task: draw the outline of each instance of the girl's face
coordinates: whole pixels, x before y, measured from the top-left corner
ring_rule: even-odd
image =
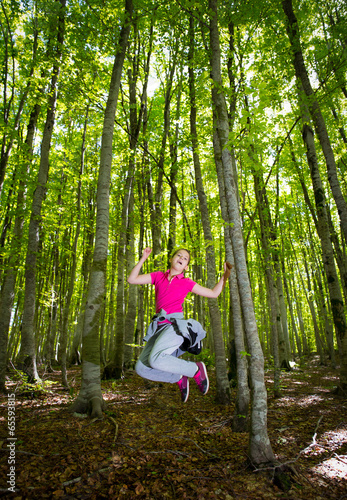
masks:
[[[189,253],[185,250],[183,249],[179,249],[170,260],[171,264],[171,268],[176,270],[180,272],[181,273],[188,269],[188,265],[189,263],[190,257]]]

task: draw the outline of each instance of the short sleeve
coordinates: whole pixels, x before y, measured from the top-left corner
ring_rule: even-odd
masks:
[[[152,272],[151,275],[152,284],[154,285],[156,284],[159,277],[159,276],[163,274],[161,271],[154,271],[156,272]]]
[[[187,293],[191,292],[194,287],[196,283],[196,282],[189,278],[185,278]]]

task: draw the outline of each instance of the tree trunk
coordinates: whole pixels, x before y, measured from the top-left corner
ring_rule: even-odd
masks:
[[[176,245],[176,224],[177,190],[175,185],[176,181],[176,177],[179,169],[177,153],[178,144],[179,126],[181,107],[182,81],[182,63],[181,66],[181,71],[177,93],[177,97],[176,110],[174,136],[169,133],[170,157],[171,161],[170,170],[170,184],[171,188],[170,192],[169,213],[169,220],[168,251],[168,258],[170,258]]]
[[[282,6],[287,19],[287,34],[293,49],[294,58],[293,62],[297,79],[301,82],[303,92],[307,99],[307,105],[325,158],[328,174],[328,178],[333,196],[337,207],[346,243],[347,241],[347,204],[342,192],[337,174],[336,164],[324,118],[321,112],[319,104],[311,85],[305,64],[301,47],[300,34],[297,20],[293,10],[292,0],[282,0]]]
[[[311,278],[307,262],[305,257],[304,264],[307,279],[307,283],[306,287],[302,280],[302,285],[305,286],[305,292],[307,300],[311,314],[314,329],[316,348],[318,354],[320,358],[320,362],[323,366],[325,364],[323,344],[321,337],[321,334],[317,317],[313,292],[311,282]]]
[[[164,168],[165,152],[167,140],[170,128],[170,111],[173,80],[177,63],[178,51],[178,38],[173,53],[173,59],[170,63],[169,74],[165,93],[164,116],[164,125],[158,164],[158,175],[156,185],[155,193],[153,194],[150,181],[148,185],[148,194],[150,205],[151,226],[153,247],[154,265],[155,268],[164,266],[167,262],[163,263],[161,258],[156,258],[156,256],[160,254],[162,249],[162,198],[163,188]]]
[[[328,219],[326,209],[325,195],[319,171],[314,142],[313,130],[307,123],[305,119],[306,115],[304,112],[303,117],[304,122],[303,129],[303,137],[307,150],[307,158],[310,170],[317,212],[317,227],[322,249],[324,269],[326,274],[333,317],[336,334],[340,342],[341,347],[340,350],[340,390],[344,393],[347,389],[347,325],[342,294],[336,269],[333,249],[330,236]]]
[[[121,379],[123,372],[124,354],[125,300],[125,254],[127,239],[127,230],[129,206],[133,181],[134,170],[135,166],[132,160],[129,165],[129,170],[124,189],[122,212],[119,232],[119,236],[117,258],[117,281],[116,304],[116,314],[114,342],[114,352],[112,356],[112,361],[106,366],[103,374],[103,378],[108,379],[112,378]]]
[[[82,341],[82,337],[84,329],[85,303],[88,290],[88,282],[90,274],[92,262],[92,256],[94,240],[94,229],[93,224],[95,217],[95,206],[91,197],[86,202],[87,216],[89,223],[85,229],[84,240],[85,240],[84,244],[85,250],[83,256],[81,267],[82,283],[82,287],[79,311],[76,312],[77,318],[77,322],[72,343],[72,347],[69,359],[70,364],[81,364],[81,359],[80,346]]]
[[[55,112],[57,96],[57,87],[60,69],[60,62],[62,55],[62,48],[64,39],[65,21],[65,6],[66,0],[57,0],[56,2],[59,6],[57,23],[58,23],[56,58],[53,68],[46,120],[42,139],[40,163],[36,188],[33,197],[30,222],[29,226],[28,245],[25,267],[25,286],[24,307],[22,320],[21,341],[21,349],[18,357],[18,361],[23,370],[27,373],[31,380],[39,380],[36,363],[36,352],[34,328],[35,307],[36,295],[36,281],[37,255],[39,248],[39,229],[41,221],[41,212],[43,200],[45,195],[49,166],[49,155],[51,144],[51,140],[55,119]]]
[[[330,235],[334,250],[334,253],[336,260],[340,273],[342,290],[343,290],[344,300],[345,304],[347,304],[347,262],[346,255],[343,251],[343,245],[341,245],[338,235],[336,231],[331,217],[330,208],[328,204],[326,204],[326,209],[329,225]]]
[[[198,147],[198,138],[196,124],[196,116],[197,112],[196,108],[195,85],[194,62],[194,46],[195,42],[194,31],[194,19],[191,15],[190,20],[190,39],[188,59],[189,77],[190,109],[190,128],[195,176],[195,183],[198,196],[205,243],[207,272],[207,287],[213,288],[215,281],[215,268],[216,270],[214,245],[206,196],[204,189],[202,178]],[[229,383],[227,375],[227,369],[225,349],[222,329],[221,316],[217,299],[208,299],[216,363],[217,395],[216,399],[219,404],[229,404],[231,396]]]
[[[114,122],[122,71],[130,29],[130,20],[132,16],[133,7],[132,0],[126,0],[125,7],[125,16],[120,34],[119,43],[116,48],[116,53],[104,118],[97,191],[97,208],[95,245],[87,298],[84,323],[82,354],[82,382],[79,395],[72,405],[70,410],[80,413],[89,412],[92,417],[101,417],[105,405],[102,398],[100,374],[100,347],[99,334],[101,314],[105,297],[106,268],[107,260],[109,224],[109,200],[111,173]]]
[[[23,214],[26,198],[26,176],[21,175],[20,179],[17,197],[17,212],[15,220],[13,237],[11,242],[12,250],[5,272],[5,277],[1,292],[0,311],[0,390],[5,391],[5,377],[7,357],[7,352],[8,334],[10,325],[12,308],[15,296],[15,289],[18,269],[20,262],[20,247],[22,243],[23,229],[24,219]],[[30,170],[30,165],[32,160],[33,146],[33,141],[38,117],[40,112],[41,107],[37,103],[31,111],[25,143],[27,150],[23,161],[24,165],[23,171],[28,175]]]
[[[80,218],[79,214],[80,208],[80,180],[79,185],[77,200],[78,220],[74,237],[74,241],[72,249],[72,261],[67,293],[64,302],[62,318],[62,329],[60,337],[60,361],[62,376],[62,384],[64,387],[68,387],[67,374],[67,349],[68,331],[68,327],[70,312],[70,308],[75,284],[77,265],[77,248],[80,230]]]
[[[35,20],[33,23],[33,56],[30,71],[25,88],[21,95],[20,95],[16,114],[14,118],[14,122],[11,131],[6,130],[9,120],[11,109],[13,105],[13,94],[19,90],[14,88],[13,88],[11,93],[12,95],[8,101],[7,96],[8,92],[6,82],[3,86],[4,92],[2,105],[3,113],[3,123],[5,126],[5,133],[3,133],[1,146],[0,161],[0,199],[1,197],[6,169],[11,152],[16,136],[16,132],[19,127],[23,109],[26,102],[31,87],[34,71],[36,64],[36,58],[38,43],[38,38],[37,19],[35,16]],[[5,44],[12,38],[11,32],[6,29],[3,32]],[[4,78],[6,79],[11,72],[8,68],[8,60],[6,60],[4,64]],[[5,4],[3,4],[3,8],[5,11]],[[7,26],[7,23],[2,27]],[[5,54],[8,54],[7,49]]]
[[[129,137],[130,157],[129,162],[128,175],[123,202],[122,221],[122,231],[125,230],[124,237],[120,236],[119,246],[123,251],[122,257],[126,259],[126,265],[128,273],[135,266],[134,243],[134,221],[133,217],[134,203],[134,176],[136,168],[136,150],[143,119],[146,99],[149,73],[150,59],[152,50],[153,28],[153,23],[150,29],[150,42],[149,49],[146,60],[145,76],[139,109],[137,112],[136,90],[137,82],[139,76],[138,69],[139,69],[138,60],[140,56],[139,51],[134,54],[132,60],[132,70],[128,70],[130,114],[129,126],[130,132]],[[113,377],[118,378],[122,375],[123,367],[130,368],[133,356],[133,349],[131,345],[134,341],[137,295],[137,287],[133,285],[129,285],[128,303],[127,312],[119,319],[119,313],[124,305],[125,292],[124,294],[125,278],[124,273],[125,265],[122,260],[118,264],[117,303],[116,328],[116,345],[113,360],[113,366],[106,367],[105,374],[107,378]]]
[[[125,319],[125,335],[124,358],[124,369],[130,369],[134,367],[134,359],[133,354],[134,350],[131,344],[134,344],[135,326],[137,303],[137,285],[129,285],[128,298],[128,307]],[[134,206],[134,194],[132,190],[130,197],[129,206],[129,212],[130,216],[128,222],[126,254],[127,258],[127,274],[129,274],[135,265],[135,256],[134,233],[134,220],[133,216]]]
[[[276,398],[280,396],[280,372],[282,364],[287,362],[281,322],[281,316],[278,307],[278,292],[276,284],[272,253],[270,246],[270,240],[269,233],[272,232],[272,223],[270,219],[270,209],[266,194],[264,191],[264,184],[259,172],[253,171],[255,191],[261,231],[261,241],[264,258],[265,273],[266,279],[266,284],[270,309],[271,336],[272,344],[272,352],[274,360],[274,394]]]
[[[143,337],[145,336],[144,328],[144,319],[145,315],[144,308],[144,287],[140,286],[138,291],[137,312],[137,317],[135,331],[135,344],[141,345]],[[138,183],[139,205],[141,221],[139,235],[138,256],[138,260],[140,259],[143,252],[145,227],[145,218],[144,209],[145,197],[144,195],[146,188],[140,180]],[[135,352],[135,359],[137,359],[138,347]]]
[[[231,154],[228,146],[229,138],[229,132],[228,117],[225,99],[222,88],[220,61],[220,52],[217,9],[217,0],[209,0],[209,7],[211,12],[210,23],[210,61],[212,81],[212,99],[217,119],[217,132],[222,152],[222,159],[224,179],[226,190],[229,216],[228,223],[232,224],[231,233],[235,264],[244,320],[245,328],[250,354],[250,370],[252,390],[252,402],[251,429],[249,443],[249,457],[252,463],[258,467],[274,464],[276,460],[272,450],[267,430],[267,393],[264,378],[264,359],[258,334],[251,289],[247,268],[236,187],[232,167]]]
[[[275,261],[275,271],[277,276],[276,283],[278,294],[279,307],[281,318],[281,325],[283,334],[284,346],[284,352],[286,357],[283,364],[281,363],[282,368],[290,370],[291,348],[288,327],[287,306],[284,294],[284,285],[283,287],[284,276],[282,276],[280,262],[277,255],[277,259]]]
[[[52,251],[52,271],[50,272],[51,276],[51,287],[50,294],[51,300],[49,314],[50,320],[47,335],[47,340],[44,353],[45,355],[47,370],[49,372],[53,372],[53,365],[57,363],[56,355],[54,349],[56,339],[58,330],[58,305],[59,289],[60,285],[59,281],[60,277],[59,264],[59,248],[55,241]]]
[[[290,314],[292,331],[293,331],[293,342],[292,340],[294,359],[295,357],[295,343],[296,343],[299,359],[302,355],[302,351],[301,342],[299,337],[294,314],[291,295],[289,286],[288,281],[286,275],[286,271],[283,257],[282,264],[282,268],[283,282],[286,293],[288,306]]]
[[[327,294],[327,291],[323,285],[321,273],[321,267],[318,262],[314,262],[315,273],[312,268],[312,275],[314,272],[314,287],[320,314],[322,324],[322,328],[324,329],[328,352],[332,367],[336,367],[335,353],[334,346],[334,333],[333,326],[328,315],[325,298]]]

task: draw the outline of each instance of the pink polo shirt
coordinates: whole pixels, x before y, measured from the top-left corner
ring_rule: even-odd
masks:
[[[152,284],[155,285],[156,314],[163,308],[168,314],[183,312],[183,306],[184,300],[188,293],[191,292],[196,283],[189,278],[185,278],[183,273],[175,276],[170,281],[168,280],[169,270],[165,272],[159,271],[151,273]]]

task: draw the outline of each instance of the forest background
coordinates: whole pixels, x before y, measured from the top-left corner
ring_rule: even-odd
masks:
[[[237,374],[239,394],[234,426],[243,428],[249,404],[247,373],[249,364],[252,390],[260,379],[261,394],[253,393],[253,410],[261,420],[257,398],[264,399],[263,355],[274,365],[274,392],[279,396],[281,369],[291,370],[291,363],[317,351],[321,363],[339,367],[338,393],[345,394],[347,383],[347,338],[346,313],[347,294],[346,119],[346,4],[339,1],[210,2],[174,1],[80,2],[61,0],[40,2],[1,1],[1,205],[1,238],[0,389],[6,390],[6,369],[10,364],[28,375],[29,381],[40,380],[38,365],[50,370],[59,365],[62,370],[62,383],[67,387],[67,365],[83,361],[83,385],[74,409],[82,412],[92,405],[92,414],[99,415],[103,408],[102,397],[85,389],[91,379],[100,388],[100,369],[104,378],[120,378],[134,363],[142,337],[154,311],[153,288],[127,285],[126,277],[146,246],[153,246],[153,258],[146,262],[145,272],[165,268],[174,248],[187,247],[193,254],[188,276],[204,285],[213,286],[220,275],[225,258],[234,264],[228,285],[217,301],[191,296],[185,301],[185,316],[197,318],[209,333],[201,357],[216,366],[217,402],[230,402],[229,379]],[[274,459],[269,448],[266,459]]]

